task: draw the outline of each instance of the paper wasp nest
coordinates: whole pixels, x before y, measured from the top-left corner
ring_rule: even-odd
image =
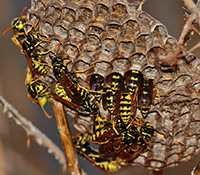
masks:
[[[59,51],[56,49],[52,52],[71,59],[70,70],[83,70],[93,65],[95,66],[84,73],[77,74],[81,85],[88,88],[89,77],[93,74],[98,74],[106,78],[110,73],[117,72],[123,76],[128,70],[138,70],[142,72],[145,77],[154,79],[161,97],[161,104],[159,104],[157,94],[154,94],[155,98],[149,114],[145,121],[153,122],[154,127],[158,130],[165,132],[166,136],[157,133],[152,141],[150,150],[141,155],[135,160],[133,164],[139,164],[148,168],[156,170],[162,169],[166,167],[175,166],[180,162],[187,161],[199,153],[200,143],[200,92],[200,83],[195,83],[200,74],[200,61],[193,54],[178,59],[177,68],[170,67],[170,63],[160,64],[160,58],[167,59],[172,55],[177,46],[177,42],[173,37],[169,36],[165,26],[145,12],[141,10],[142,3],[138,0],[130,6],[126,0],[54,0],[32,0],[31,8],[28,11],[27,15],[29,20],[26,25],[27,29],[31,26],[39,19],[39,22],[35,30],[40,34],[41,38],[48,38],[52,43],[41,44],[45,50],[47,50],[62,41]],[[77,116],[75,112],[70,112],[75,119],[74,125],[81,132],[92,132],[93,119],[89,117]],[[41,57],[51,64],[49,54]]]

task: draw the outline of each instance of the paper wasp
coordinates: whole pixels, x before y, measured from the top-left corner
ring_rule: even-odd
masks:
[[[29,67],[34,75],[37,73],[42,75],[46,75],[48,72],[46,68],[46,66],[52,68],[49,64],[43,61],[39,58],[40,55],[44,55],[48,53],[53,50],[53,49],[58,46],[55,46],[48,50],[43,52],[39,52],[41,51],[37,48],[42,42],[50,42],[49,40],[45,39],[40,39],[38,35],[33,30],[37,25],[39,21],[38,19],[35,24],[25,33],[25,38],[22,43],[21,47],[21,51],[25,56],[27,60],[28,64]]]
[[[27,7],[24,7],[24,8],[20,14],[20,17],[15,18],[12,22],[11,25],[11,27],[4,31],[3,34],[4,35],[11,29],[13,29],[14,35],[14,37],[12,37],[12,41],[19,47],[21,48],[22,41],[24,40],[25,36],[24,26],[27,21],[27,20],[26,16],[22,16]]]
[[[33,79],[33,76],[29,68],[27,68],[26,77],[25,84],[26,82],[28,93],[29,91],[28,97],[30,100],[38,104],[42,109],[45,115],[49,118],[51,118],[51,116],[47,114],[47,113],[44,108],[45,105],[48,101],[50,97],[48,90],[48,86],[45,85],[42,81],[38,79],[38,80]]]
[[[55,86],[55,94],[53,93],[51,93],[51,97],[52,96],[57,100],[63,103],[69,107],[75,110],[79,110],[82,111],[83,109],[84,108],[72,102],[72,100],[67,94],[64,88],[61,83],[56,83]]]
[[[125,73],[125,80],[127,88],[131,96],[132,101],[136,101],[135,100],[137,93],[139,86],[140,88],[141,80],[143,77],[140,71],[134,70],[129,70],[129,71]]]
[[[115,159],[118,160],[122,160],[127,162],[131,162],[135,159],[141,154],[146,151],[147,151],[149,144],[150,146],[152,136],[153,136],[156,130],[153,127],[150,123],[146,122],[139,128],[139,135],[137,139],[137,141],[133,142],[130,146],[126,148],[117,155]]]
[[[101,158],[105,158],[116,157],[119,153],[125,149],[126,149],[132,144],[136,142],[139,136],[139,131],[136,125],[131,125],[128,130],[126,130],[120,133],[120,135],[114,138],[113,138],[107,143],[99,146],[99,153]]]
[[[124,80],[121,74],[115,72],[111,74],[106,77],[107,83],[109,84],[112,91],[114,95],[120,90],[121,90],[123,86],[123,82]]]
[[[52,59],[53,69],[54,74],[55,76],[62,85],[67,95],[71,100],[72,98],[72,102],[78,105],[83,109],[77,111],[80,112],[84,114],[96,113],[98,110],[98,104],[99,102],[95,99],[91,97],[91,95],[94,96],[94,93],[100,93],[102,92],[90,90],[83,87],[78,83],[75,80],[75,73],[79,72],[84,72],[94,66],[92,66],[87,69],[83,70],[73,71],[75,72],[70,72],[68,68],[68,65],[70,61],[64,63],[64,58],[60,57],[56,57]]]
[[[101,145],[102,144],[108,143],[111,139],[117,136],[117,135],[114,130],[112,126],[113,126],[112,123],[108,122],[106,123],[104,123],[104,127],[97,129],[94,134],[93,134],[89,137],[89,141],[93,143]]]
[[[112,73],[106,77],[107,82],[110,87],[104,89],[104,90],[106,93],[107,94],[103,95],[103,103],[104,109],[108,108],[108,111],[112,114],[114,114],[115,110],[118,106],[116,105],[119,105],[119,101],[120,99],[123,86],[123,77],[118,73]]]
[[[23,54],[25,53],[23,52],[30,52],[37,47],[40,43],[44,41],[49,42],[49,40],[40,40],[37,34],[34,33],[33,30],[37,25],[39,21],[39,20],[26,32],[25,33],[24,26],[27,21],[27,20],[26,16],[22,16],[24,11],[25,11],[27,7],[25,7],[22,11],[20,15],[20,17],[15,18],[12,22],[12,26],[3,32],[3,36],[4,35],[11,29],[13,29],[14,35],[14,36],[12,39],[14,43],[18,46]]]
[[[132,117],[135,116],[136,110],[136,106],[137,108],[136,104],[133,103],[131,96],[127,87],[125,86],[127,85],[124,85],[123,92],[120,99],[119,108],[119,115],[122,120],[124,123],[124,124],[128,126],[128,125],[132,123],[133,119]]]
[[[95,133],[90,136],[89,139],[90,142],[101,145],[108,143],[110,140],[119,136],[121,132],[127,130],[127,125],[122,121],[121,117],[119,117],[115,119],[115,121],[108,122],[104,122],[103,126],[97,128],[95,132]]]
[[[158,90],[155,84],[153,79],[150,79],[144,78],[141,72],[136,70],[131,70],[125,73],[125,79],[126,85],[131,96],[132,101],[136,103],[133,104],[137,104],[137,105],[140,109],[143,117],[146,118],[147,115],[149,111],[150,107],[152,103],[153,97],[153,88],[155,87],[156,90],[159,98],[159,102],[160,102],[160,98]]]
[[[95,166],[100,169],[106,172],[107,173],[116,171],[120,169],[121,168],[117,163],[116,161],[109,160],[100,158],[100,157],[97,151],[96,151],[90,147],[89,143],[88,143],[83,135],[84,134],[79,134],[75,136],[74,141],[75,147],[78,154],[85,158]]]
[[[45,66],[49,66],[50,67],[46,62],[42,62],[38,57],[39,55],[46,54],[55,48],[53,48],[45,52],[41,52],[37,49],[35,48],[38,46],[43,42],[50,42],[49,40],[43,39],[39,39],[39,36],[33,32],[33,30],[37,25],[39,21],[39,20],[26,32],[25,33],[24,26],[27,20],[26,16],[22,16],[27,7],[25,7],[22,11],[20,15],[20,17],[14,19],[12,23],[12,26],[6,30],[3,34],[4,35],[11,29],[13,29],[14,33],[14,37],[12,37],[12,41],[19,47],[21,51],[25,56],[28,62],[29,67],[34,75],[37,73],[44,75],[46,75],[48,72],[46,68],[45,70]]]
[[[152,105],[153,93],[153,81],[154,80],[150,79],[143,78],[142,80],[142,84],[138,91],[138,107],[139,107],[144,118],[146,118],[147,115],[149,111],[150,107],[151,103]]]
[[[131,96],[125,84],[120,93],[119,91],[118,97],[116,97],[111,89],[111,88],[106,90],[107,92],[105,95],[103,99],[103,103],[105,106],[105,102],[106,103],[108,110],[111,114],[111,115],[115,115],[116,121],[114,121],[114,119],[110,122],[112,122],[114,131],[119,135],[119,132],[116,130],[120,130],[121,131],[128,128],[132,123],[136,112],[136,104],[133,104],[133,102],[131,98]],[[117,123],[115,127],[115,122]],[[119,97],[121,98],[118,98]],[[119,129],[116,129],[117,128]]]
[[[119,107],[120,98],[123,90],[123,82],[124,80],[120,73],[112,73],[106,77],[107,81],[107,83],[110,87],[104,89],[105,94],[103,94],[103,108],[108,109],[109,113],[110,111],[111,117],[112,122],[114,118],[113,117],[116,112],[116,108],[117,110]]]
[[[115,95],[114,94],[111,88],[105,88],[104,90],[105,94],[103,94],[103,105],[104,109],[108,109],[108,110],[112,116],[113,115],[114,115],[115,110],[117,103],[117,96]]]

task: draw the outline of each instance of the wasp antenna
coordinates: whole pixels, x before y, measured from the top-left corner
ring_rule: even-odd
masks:
[[[9,30],[13,28],[13,26],[11,26],[11,27],[5,30],[2,35],[4,36]]]
[[[80,137],[79,136],[83,133],[79,133],[75,135],[74,138]]]
[[[27,6],[25,6],[21,12],[20,14],[20,18],[22,16],[24,12],[27,8]]]
[[[8,31],[14,27],[17,23],[15,23],[15,24],[4,31],[2,35],[4,36]],[[26,9],[28,7],[24,7],[21,13],[20,12],[20,16],[17,21],[18,21],[22,18],[21,17]]]
[[[25,35],[29,35],[28,34],[31,30],[36,28],[37,24],[39,23],[39,19],[37,19],[36,23],[30,27],[28,31],[27,31]]]
[[[34,24],[33,28],[34,30],[39,22],[39,20],[38,18],[35,24]]]
[[[59,51],[62,40],[60,40],[58,44],[58,46],[57,53]]]

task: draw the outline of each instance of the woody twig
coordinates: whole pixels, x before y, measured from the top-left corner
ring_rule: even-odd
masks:
[[[65,154],[65,156],[67,160],[67,165],[71,173],[71,174],[76,175],[82,175],[81,171],[79,167],[77,158],[76,153],[74,148],[70,131],[67,120],[65,111],[63,106],[62,103],[58,102],[54,101],[56,100],[51,99],[50,102],[52,104],[56,120],[58,129],[63,146]]]

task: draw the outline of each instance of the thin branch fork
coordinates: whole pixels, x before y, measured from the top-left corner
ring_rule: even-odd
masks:
[[[188,55],[190,53],[196,49],[200,47],[200,42],[198,42],[195,46],[188,50],[187,51],[185,47],[186,43],[185,39],[188,34],[191,33],[191,30],[197,33],[198,34],[200,34],[198,30],[193,26],[194,21],[196,21],[197,20],[200,26],[200,11],[198,7],[200,4],[200,0],[198,0],[197,5],[191,0],[183,0],[188,9],[190,9],[192,13],[187,17],[185,25],[184,25],[180,36],[178,42],[178,46],[174,52],[174,54],[167,59],[167,62],[170,62],[171,65],[177,64],[177,57],[180,57]],[[165,61],[166,63],[166,60]]]
[[[198,16],[197,22],[198,20],[199,26],[200,24],[200,10],[198,8],[199,4],[199,0],[198,0],[197,5],[192,1],[194,0],[183,0],[185,4],[190,10],[193,14],[195,14],[196,19]]]
[[[182,52],[183,50],[183,55],[186,55],[191,52],[198,48],[200,44],[200,42],[199,42],[192,48],[188,51],[184,50],[184,47],[183,47],[185,43],[184,42],[185,36],[190,32],[188,31],[192,30],[198,34],[199,36],[199,31],[197,31],[195,27],[193,25],[194,21],[198,21],[199,26],[200,24],[200,11],[199,9],[200,1],[198,0],[197,4],[194,3],[193,0],[183,0],[186,6],[186,7],[193,13],[189,15],[183,28],[181,35],[179,39],[178,44],[181,50]]]
[[[27,134],[28,143],[30,142],[30,138],[32,138],[37,144],[46,148],[47,148],[49,153],[52,153],[59,162],[61,164],[62,164],[64,170],[66,170],[66,160],[63,151],[54,143],[43,133],[35,126],[18,112],[14,107],[10,104],[1,96],[0,97],[0,106],[3,106],[3,112],[6,113],[9,118],[13,118],[15,120],[16,124],[20,125],[25,131]]]

